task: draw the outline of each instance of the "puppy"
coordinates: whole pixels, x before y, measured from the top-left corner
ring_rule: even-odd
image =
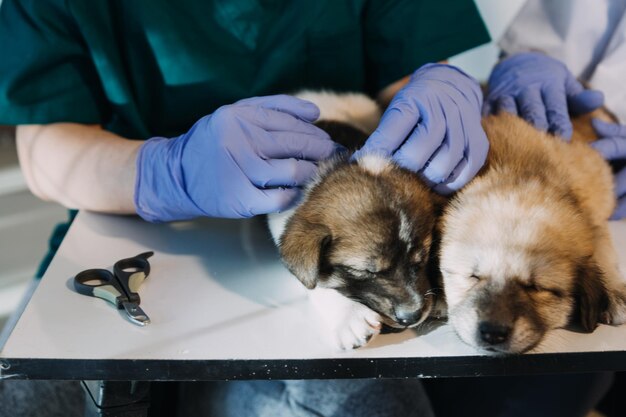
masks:
[[[298,206],[284,213],[269,216],[269,225],[285,265],[310,291],[311,299],[334,344],[341,349],[357,348],[367,343],[372,336],[380,331],[382,324],[399,329],[416,326],[428,316],[435,303],[433,287],[428,274],[436,219],[443,203],[442,198],[430,191],[415,174],[399,167],[381,156],[369,155],[351,162],[350,151],[321,164],[318,175],[308,186]],[[353,151],[360,147],[377,125],[380,114],[375,103],[364,95],[304,92],[297,96],[313,102],[321,109],[319,126],[327,130],[332,138]]]
[[[610,167],[596,151],[575,137],[571,143],[538,131],[521,119],[507,114],[484,118],[483,125],[490,141],[490,149],[486,165],[476,178],[456,194],[443,212],[440,263],[448,308],[449,321],[462,340],[473,346],[503,353],[522,353],[537,346],[549,330],[564,327],[574,319],[587,331],[592,332],[598,322],[620,324],[626,322],[626,287],[617,266],[616,258],[607,227],[607,221],[615,206]]]

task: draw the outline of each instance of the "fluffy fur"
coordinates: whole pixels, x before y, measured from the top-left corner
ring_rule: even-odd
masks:
[[[442,221],[441,266],[450,322],[463,341],[474,346],[505,353],[517,353],[529,350],[540,342],[548,330],[566,326],[574,318],[586,331],[592,331],[598,322],[620,324],[626,322],[626,287],[617,267],[616,256],[609,237],[607,221],[614,208],[612,173],[603,158],[589,146],[576,138],[570,143],[538,131],[519,118],[505,114],[486,118],[483,123],[490,141],[490,149],[487,163],[479,175],[457,194],[446,208]]]
[[[434,307],[434,295],[428,272],[435,221],[443,201],[426,187],[416,175],[393,164],[389,159],[370,154],[357,161],[350,161],[347,154],[322,164],[317,178],[310,183],[299,206],[285,213],[269,216],[269,225],[286,266],[311,292],[313,304],[318,307],[318,314],[326,321],[329,334],[336,346],[346,349],[362,346],[380,330],[382,324],[398,328],[412,327],[423,321]],[[349,95],[302,93],[297,96],[315,102],[321,109],[321,126],[333,131],[330,135],[336,140],[344,136],[352,139],[360,134],[349,129],[359,129],[362,142],[375,127],[380,116],[376,103],[362,95]],[[329,120],[342,123],[328,125]]]

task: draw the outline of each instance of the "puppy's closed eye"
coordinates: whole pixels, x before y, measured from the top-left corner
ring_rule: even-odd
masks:
[[[548,295],[558,297],[563,297],[565,293],[561,290],[556,288],[550,288],[540,285],[535,282],[529,282],[527,283],[520,283],[520,286],[528,293],[533,294],[537,294]]]
[[[370,279],[375,277],[377,273],[376,271],[368,270],[364,270],[358,269],[345,265],[334,265],[333,267],[343,272],[348,274],[356,279]]]

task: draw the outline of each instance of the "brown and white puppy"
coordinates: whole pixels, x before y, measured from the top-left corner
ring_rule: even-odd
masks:
[[[614,208],[613,186],[610,168],[598,153],[582,141],[575,138],[571,143],[538,131],[519,118],[507,114],[485,118],[483,124],[491,144],[488,159],[481,173],[455,196],[446,208],[442,220],[440,263],[448,308],[449,321],[462,340],[473,346],[504,353],[520,353],[535,347],[549,330],[566,326],[576,318],[585,330],[592,332],[598,322],[617,324],[626,323],[626,286],[620,274],[607,227],[607,221]]]
[[[310,290],[311,299],[333,342],[338,348],[349,349],[365,345],[380,329],[382,324],[397,328],[413,327],[424,321],[433,308],[435,296],[427,272],[431,256],[432,235],[442,199],[429,190],[415,174],[395,165],[386,158],[371,155],[352,162],[347,154],[321,164],[317,178],[310,183],[299,206],[289,212],[269,216],[270,229],[279,247],[283,261],[290,271]],[[320,126],[328,130],[333,138],[353,150],[361,146],[377,124],[380,114],[376,104],[366,96],[353,94],[301,93],[299,97],[312,101],[321,109]]]

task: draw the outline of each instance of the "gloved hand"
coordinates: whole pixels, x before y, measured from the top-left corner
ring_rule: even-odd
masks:
[[[559,135],[569,140],[573,130],[569,114],[585,114],[603,105],[604,97],[600,91],[592,90],[585,90],[563,63],[542,53],[526,52],[510,56],[496,65],[488,81],[489,92],[484,103],[483,115],[504,111],[518,115],[541,130]]]
[[[478,82],[456,67],[440,64],[428,64],[423,66],[412,75],[408,84],[397,93],[384,113],[378,127],[365,144],[353,157],[357,158],[370,152],[390,156],[400,165],[418,173],[439,193],[446,194],[456,191],[472,179],[485,162],[489,146],[486,135],[481,125],[481,113],[482,95]]]
[[[299,196],[299,188],[317,171],[315,161],[329,157],[338,147],[325,132],[310,123],[319,118],[319,109],[314,104],[291,96],[278,95],[246,99],[217,109],[213,114],[203,117],[186,133],[173,139],[154,137],[141,146],[137,159],[137,175],[135,187],[135,204],[138,214],[148,221],[157,222],[188,219],[200,216],[242,218],[286,209]]]
[[[603,155],[603,157],[609,161],[620,160],[626,160],[626,126],[618,124],[609,123],[596,119],[592,119],[592,125],[599,138],[597,141],[593,142],[591,146]],[[615,185],[615,192],[617,200],[617,206],[611,218],[615,220],[626,217],[626,167],[623,163],[621,168],[614,177]]]

